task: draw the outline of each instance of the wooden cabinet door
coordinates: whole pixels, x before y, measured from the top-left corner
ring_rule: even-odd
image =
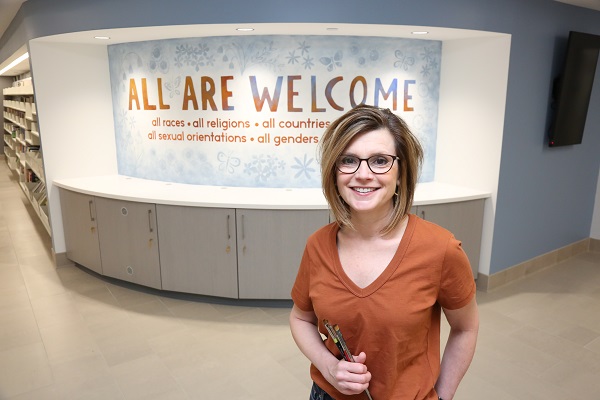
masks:
[[[154,204],[133,202],[96,197],[100,247],[103,264],[103,273],[108,276],[146,286],[160,289],[161,285],[156,215],[156,208]]]
[[[238,298],[237,258],[236,245],[235,210],[231,209],[189,207],[180,206],[157,205],[157,218],[159,230],[160,256],[162,283],[162,288],[166,290],[232,298]]]
[[[291,299],[290,294],[297,272],[308,236],[321,227],[327,224],[329,220],[329,210],[261,210],[237,209],[236,214],[238,249],[238,263],[239,297],[243,299]]]
[[[422,218],[433,222],[451,231],[457,239],[461,241],[463,248],[469,259],[472,269],[474,277],[477,278],[479,263],[483,222],[484,203],[484,199],[475,200],[447,203],[442,204],[424,205],[417,207],[417,215]]]
[[[100,252],[95,200],[93,196],[78,193],[63,189],[60,189],[60,199],[65,240],[67,258],[78,264],[83,266],[100,274],[103,274]]]

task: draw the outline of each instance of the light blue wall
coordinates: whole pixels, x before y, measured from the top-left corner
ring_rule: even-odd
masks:
[[[600,12],[570,6],[550,0],[423,0],[418,2],[405,0],[349,0],[255,1],[239,0],[215,2],[191,0],[53,0],[29,0],[24,4],[8,34],[0,39],[0,60],[5,59],[28,39],[54,34],[94,29],[163,25],[214,23],[231,23],[310,22],[419,25],[494,31],[512,34],[511,54],[505,123],[490,274],[582,239],[589,237],[600,161],[600,89],[600,80],[596,83],[583,144],[566,148],[547,148],[545,143],[551,82],[559,68],[559,53],[563,52],[569,29],[600,35]]]

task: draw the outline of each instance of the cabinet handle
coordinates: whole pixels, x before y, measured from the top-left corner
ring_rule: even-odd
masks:
[[[92,210],[93,200],[89,200],[89,209],[90,219],[92,222],[96,220],[95,219],[92,213]]]
[[[227,215],[227,233],[228,239],[231,239],[230,230],[230,215]]]
[[[153,233],[153,230],[151,222],[152,210],[148,210],[148,216],[149,228],[149,232]]]

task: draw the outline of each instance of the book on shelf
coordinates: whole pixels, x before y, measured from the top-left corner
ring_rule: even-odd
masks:
[[[33,170],[29,169],[27,171],[27,181],[30,182],[37,182],[39,181],[39,177],[37,176]]]

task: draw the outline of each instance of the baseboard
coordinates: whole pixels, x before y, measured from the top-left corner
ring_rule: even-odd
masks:
[[[52,250],[52,254],[55,266],[58,267],[64,266],[73,265],[73,262],[67,258],[66,252],[60,253],[55,253],[53,249]]]
[[[600,252],[600,239],[596,239],[590,238],[590,246],[589,251],[592,252]]]
[[[538,272],[551,267],[576,255],[587,252],[600,252],[600,240],[588,238],[539,256],[491,275],[479,273],[477,280],[477,289],[481,291],[488,292],[492,291],[498,288],[514,282]]]

